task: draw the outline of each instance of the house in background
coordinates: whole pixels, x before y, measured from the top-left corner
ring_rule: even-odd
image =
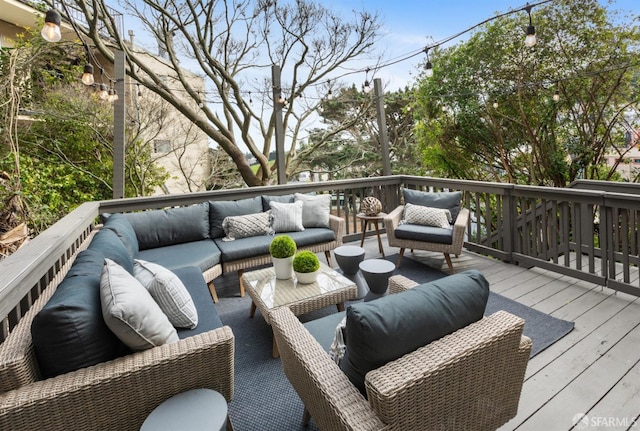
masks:
[[[125,97],[127,116],[127,145],[131,145],[133,140],[150,146],[154,163],[165,168],[170,175],[164,186],[157,189],[156,193],[181,193],[205,190],[208,179],[211,173],[211,165],[209,155],[209,140],[206,134],[196,127],[179,112],[152,92],[127,77],[125,81],[126,94],[118,97]],[[28,0],[0,0],[0,47],[5,48],[13,46],[13,41],[24,29],[38,27],[37,15],[44,15],[35,7],[36,3]],[[147,55],[149,68],[166,77],[168,86],[174,73],[163,58],[134,45],[133,32],[129,30],[130,40],[130,48]],[[100,65],[94,64],[96,75],[96,82],[101,82],[98,74],[99,66],[103,67],[106,76],[113,76],[113,65],[109,63],[96,52],[95,56]],[[63,40],[78,40],[77,36],[69,24],[63,21],[61,28]],[[202,77],[185,70],[182,72],[191,75],[191,84],[205,92],[205,83]],[[84,25],[84,16],[70,5],[65,5],[77,25]],[[123,27],[122,14],[113,10],[112,15],[119,26]]]

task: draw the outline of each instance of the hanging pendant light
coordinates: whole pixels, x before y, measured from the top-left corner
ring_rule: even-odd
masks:
[[[84,66],[84,69],[83,74],[81,79],[84,84],[88,86],[92,86],[95,82],[94,75],[94,69],[92,65],[88,63]]]
[[[62,37],[60,28],[61,20],[61,15],[57,10],[53,9],[49,9],[46,13],[45,17],[45,21],[43,27],[41,31],[41,35],[46,41],[51,42],[58,42]]]
[[[527,27],[526,31],[525,46],[532,47],[537,43],[535,27],[532,23],[531,11],[531,7],[528,3],[525,7],[529,17],[529,24]]]

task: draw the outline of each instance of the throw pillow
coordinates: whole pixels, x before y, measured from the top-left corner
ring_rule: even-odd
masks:
[[[453,220],[455,221],[460,211],[461,205],[462,193],[461,191],[453,192],[426,192],[417,190],[413,190],[404,188],[403,191],[404,202],[413,204],[436,208],[449,209]]]
[[[304,228],[316,227],[329,228],[329,219],[331,204],[331,194],[322,194],[313,196],[299,193],[295,193],[295,201],[303,201],[302,216],[302,220]]]
[[[100,282],[100,294],[103,318],[110,330],[125,344],[134,351],[140,351],[167,343],[178,341],[178,337],[176,331],[149,292],[127,271],[111,260],[105,259]]]
[[[352,304],[347,309],[346,337],[346,350],[340,366],[350,380],[361,392],[365,395],[365,376],[368,372],[472,323],[482,318],[484,313],[489,294],[489,283],[478,270],[471,270],[449,276],[415,287],[404,292],[379,298],[374,301]]]
[[[275,233],[287,232],[304,231],[304,226],[302,220],[303,201],[299,201],[292,203],[282,203],[270,201],[271,227]]]
[[[406,203],[404,210],[404,216],[402,222],[405,223],[444,228],[451,229],[451,214],[449,210],[416,205]]]
[[[183,283],[173,272],[162,266],[154,263],[136,259],[134,262],[134,276],[149,292],[174,327],[194,329],[198,323],[198,317],[196,309],[191,296]]]
[[[226,241],[232,241],[237,239],[255,236],[259,236],[273,233],[270,226],[270,216],[268,212],[259,213],[237,216],[227,216],[223,221],[222,226],[226,236],[221,240]]]

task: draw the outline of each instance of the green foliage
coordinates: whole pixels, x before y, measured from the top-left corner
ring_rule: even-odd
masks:
[[[296,254],[293,261],[293,267],[294,271],[301,273],[308,273],[316,271],[320,269],[320,263],[318,258],[312,251],[304,250],[306,251],[301,251]]]
[[[290,257],[295,255],[297,248],[295,241],[288,235],[278,235],[271,241],[269,249],[271,256],[277,258],[285,258]]]
[[[618,154],[622,157],[628,151],[623,132],[639,127],[637,106],[640,93],[637,83],[637,59],[640,37],[637,24],[618,19],[596,0],[580,2],[562,0],[534,8],[538,42],[532,49],[523,45],[523,29],[527,22],[520,13],[497,19],[479,29],[466,41],[452,47],[430,52],[435,74],[432,78],[421,77],[415,94],[417,102],[413,112],[418,122],[416,133],[424,159],[432,175],[458,178],[542,185],[563,186],[579,177],[608,179],[614,177],[613,169],[606,166],[605,155]],[[557,89],[561,99],[555,103],[551,97]],[[628,111],[633,111],[630,117],[624,117]]]

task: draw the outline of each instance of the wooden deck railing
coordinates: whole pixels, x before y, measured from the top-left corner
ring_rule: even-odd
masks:
[[[333,194],[332,212],[348,221],[345,241],[355,240],[360,235],[361,225],[356,216],[361,198],[372,195],[380,199],[386,212],[400,204],[402,187],[424,190],[463,190],[464,205],[470,209],[472,214],[465,246],[469,250],[521,265],[535,266],[599,284],[617,290],[640,296],[640,280],[637,274],[640,263],[640,232],[637,227],[640,217],[640,202],[637,198],[640,187],[627,187],[624,194],[603,190],[563,189],[409,176],[390,176],[315,183],[292,183],[284,185],[103,201],[85,203],[9,257],[0,262],[0,317],[2,324],[0,343],[6,337],[60,268],[76,251],[79,246],[95,227],[100,214],[182,206],[212,200],[241,199],[263,194],[278,194],[318,192]]]

